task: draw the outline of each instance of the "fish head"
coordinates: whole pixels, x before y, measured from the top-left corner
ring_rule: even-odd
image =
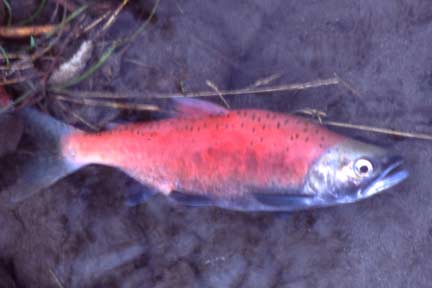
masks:
[[[379,147],[372,145],[349,139],[335,145],[324,152],[309,170],[305,185],[306,191],[313,196],[311,200],[314,206],[327,206],[355,202],[370,197],[391,187],[398,184],[407,178],[409,174],[403,167],[403,159],[399,156]]]

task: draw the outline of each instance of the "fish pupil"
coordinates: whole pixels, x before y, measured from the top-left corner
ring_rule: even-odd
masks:
[[[362,174],[364,174],[368,173],[369,169],[366,165],[364,165],[359,168],[361,169],[359,169]]]

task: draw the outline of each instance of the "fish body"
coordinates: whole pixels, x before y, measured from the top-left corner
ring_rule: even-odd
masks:
[[[298,117],[259,110],[239,110],[225,113],[196,118],[175,118],[157,122],[123,126],[111,131],[95,134],[74,133],[68,136],[63,143],[64,155],[73,163],[96,163],[118,167],[139,181],[152,186],[167,195],[172,191],[186,191],[190,194],[196,194],[218,199],[244,197],[252,189],[263,191],[267,189],[299,191],[303,184],[310,166],[321,154],[332,146],[346,139]]]
[[[178,102],[180,116],[158,121],[123,125],[109,131],[91,134],[76,130],[64,132],[60,136],[58,154],[69,171],[90,164],[100,164],[116,167],[152,189],[180,202],[197,205],[212,205],[235,210],[254,211],[287,211],[353,202],[377,193],[377,189],[364,193],[365,177],[354,174],[355,161],[363,158],[378,169],[367,182],[369,186],[387,166],[401,163],[381,148],[355,141],[335,133],[300,117],[262,110],[226,110],[218,106],[204,102]],[[397,184],[407,177],[406,171],[398,172]]]

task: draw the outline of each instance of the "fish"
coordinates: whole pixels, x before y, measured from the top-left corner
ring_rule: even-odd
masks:
[[[115,167],[144,185],[142,190],[126,197],[127,205],[138,205],[157,194],[162,194],[172,201],[185,205],[199,207],[213,206],[238,211],[293,211],[351,203],[371,197],[400,183],[408,177],[402,157],[387,149],[358,141],[331,131],[319,124],[299,116],[258,109],[243,109],[229,110],[210,102],[193,99],[174,100],[171,116],[159,120],[119,125],[112,129],[96,133],[88,133],[67,125],[33,108],[25,108],[22,113],[26,123],[26,131],[40,143],[39,150],[23,169],[17,183],[6,189],[12,203],[20,203],[64,177],[89,164],[97,164]]]

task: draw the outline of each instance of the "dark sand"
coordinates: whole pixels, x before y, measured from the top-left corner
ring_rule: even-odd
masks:
[[[85,168],[21,205],[15,212],[0,210],[0,265],[20,287],[59,287],[58,280],[66,287],[419,287],[430,287],[432,260],[432,142],[405,139],[339,129],[338,132],[394,149],[406,158],[411,176],[406,182],[382,194],[357,204],[296,213],[241,213],[212,208],[191,208],[179,206],[161,197],[156,197],[138,207],[129,208],[124,205],[122,194],[130,189],[140,189],[140,185],[114,169],[97,166]],[[339,75],[357,91],[355,95],[342,86],[325,87],[296,92],[248,96],[225,97],[234,108],[261,108],[284,112],[308,107],[325,111],[331,120],[406,130],[432,133],[432,6],[428,0],[344,1],[285,1],[281,0],[255,1],[162,1],[155,21],[124,56],[111,59],[104,69],[111,69],[112,83],[110,88],[116,91],[177,92],[181,81],[187,91],[211,90],[204,83],[209,79],[221,89],[244,88],[257,80],[278,73],[282,76],[271,84],[302,82]],[[119,33],[138,24],[136,8],[151,9],[148,1],[137,1],[133,8],[123,12],[113,32]],[[3,167],[12,160],[2,159]]]

